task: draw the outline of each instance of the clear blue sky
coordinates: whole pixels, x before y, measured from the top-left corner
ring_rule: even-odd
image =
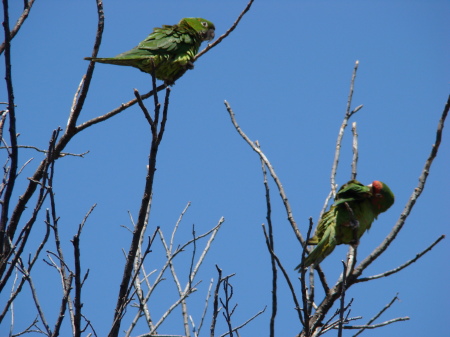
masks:
[[[330,187],[330,173],[338,130],[345,112],[351,74],[356,60],[360,62],[352,106],[365,105],[351,120],[357,122],[360,154],[357,179],[367,184],[377,179],[388,183],[396,196],[395,205],[378,219],[362,239],[359,251],[360,260],[381,242],[395,224],[415,186],[435,138],[435,130],[449,92],[450,70],[449,61],[450,1],[263,1],[257,0],[234,32],[224,41],[198,60],[193,71],[189,71],[172,89],[167,129],[158,156],[150,229],[160,225],[167,238],[187,201],[193,202],[182,223],[177,243],[190,239],[192,223],[199,234],[214,226],[223,215],[226,220],[198,277],[202,281],[189,303],[197,325],[210,279],[217,277],[214,265],[218,264],[226,275],[233,273],[234,300],[239,303],[233,322],[240,324],[270,303],[271,279],[270,263],[260,225],[266,222],[265,200],[259,159],[236,133],[222,101],[229,101],[242,128],[252,140],[259,140],[283,184],[303,234],[310,216],[316,221]],[[111,322],[124,261],[122,248],[128,249],[129,234],[122,226],[131,226],[127,210],[136,218],[143,190],[150,134],[140,108],[134,107],[109,120],[80,133],[66,149],[74,153],[91,151],[85,158],[66,157],[57,161],[55,189],[67,259],[72,255],[70,241],[84,215],[94,203],[98,204],[82,234],[82,265],[91,270],[83,295],[85,315],[90,319],[100,337],[106,334]],[[46,147],[53,128],[65,126],[74,94],[89,63],[82,58],[91,55],[97,25],[95,1],[37,1],[22,29],[12,43],[13,71],[20,144]],[[447,326],[450,298],[448,287],[450,246],[448,237],[420,260],[396,275],[352,287],[346,297],[354,299],[351,316],[364,316],[354,324],[364,324],[398,293],[400,299],[377,322],[410,315],[411,320],[366,332],[362,336],[442,336],[449,332]],[[153,27],[177,23],[181,17],[204,17],[216,24],[216,37],[228,30],[247,1],[104,1],[105,29],[99,56],[113,56],[133,47],[150,33]],[[438,156],[431,169],[427,185],[400,234],[384,255],[366,270],[365,276],[381,273],[409,260],[443,234],[449,234],[448,208],[450,199],[450,132],[447,124]],[[80,122],[108,112],[133,98],[133,87],[144,93],[151,87],[149,76],[132,68],[97,64]],[[272,183],[273,217],[276,251],[294,281],[301,250],[292,233],[277,192]],[[41,262],[34,278],[51,326],[58,312],[52,301],[61,295],[58,273]],[[279,279],[279,313],[276,327],[278,336],[293,336],[301,329],[284,280]],[[338,278],[347,247],[341,246],[323,263],[330,285]],[[16,303],[15,333],[27,326],[36,315],[25,296]],[[337,182],[341,185],[350,178],[351,140],[349,131],[344,138]],[[241,336],[268,336],[269,310],[241,331]],[[15,199],[22,193],[26,177],[30,176],[43,156],[30,150],[21,150],[20,164],[32,157],[36,159],[24,169]],[[154,313],[155,317],[174,299],[175,289],[169,274]],[[147,270],[157,269],[164,254],[158,241],[147,264]],[[173,319],[158,332],[183,334],[178,312]],[[11,1],[11,21],[15,22],[23,2]],[[2,323],[0,335],[5,335],[10,327]],[[43,228],[44,212],[37,223]],[[5,102],[4,80],[0,84]],[[146,332],[141,326],[134,335]],[[226,331],[222,324],[217,333]],[[3,304],[7,291],[0,298]]]

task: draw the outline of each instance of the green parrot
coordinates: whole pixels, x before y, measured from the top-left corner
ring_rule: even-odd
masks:
[[[340,244],[353,244],[357,243],[366,230],[370,229],[372,222],[376,219],[379,214],[384,212],[392,206],[394,202],[394,195],[387,185],[379,181],[373,181],[371,185],[366,186],[355,180],[351,180],[341,187],[336,195],[334,203],[327,212],[323,214],[319,222],[313,237],[308,240],[307,244],[316,246],[304,260],[303,267],[308,267],[313,264],[316,266]],[[295,268],[300,270],[302,263]]]
[[[176,80],[182,76],[187,69],[192,69],[194,56],[198,53],[199,48],[202,42],[206,40],[213,40],[215,33],[215,27],[213,23],[202,18],[185,18],[175,25],[165,25],[161,28],[155,28],[151,34],[135,48],[111,58],[96,58],[86,57],[85,60],[103,63],[136,67],[146,73],[150,73],[154,70],[156,78],[162,80],[168,85],[172,85]]]

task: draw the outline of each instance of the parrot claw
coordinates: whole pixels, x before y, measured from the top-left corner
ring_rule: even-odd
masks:
[[[193,62],[189,61],[188,61],[186,65],[185,64],[186,69],[192,70],[193,68],[194,70],[194,65]]]

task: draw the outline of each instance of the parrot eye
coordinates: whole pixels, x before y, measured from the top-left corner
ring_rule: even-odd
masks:
[[[202,26],[206,28],[208,27],[208,23],[206,22],[201,22]]]

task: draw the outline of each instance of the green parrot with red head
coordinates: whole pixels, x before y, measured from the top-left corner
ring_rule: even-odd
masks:
[[[184,18],[174,25],[165,25],[161,28],[154,28],[153,32],[135,48],[110,58],[96,58],[86,57],[85,60],[102,63],[135,67],[143,72],[152,74],[154,71],[156,78],[164,81],[167,85],[171,85],[186,72],[187,69],[192,69],[194,58],[197,53],[202,42],[212,40],[215,34],[215,27],[213,23],[203,18]]]
[[[297,266],[296,269],[306,268],[313,264],[316,268],[334,249],[338,244],[354,244],[358,242],[361,237],[371,226],[373,221],[382,213],[389,209],[394,204],[394,195],[390,189],[386,184],[379,181],[374,181],[369,185],[365,186],[356,180],[351,180],[340,188],[336,195],[334,204],[322,216],[315,231],[314,236],[307,241],[307,245],[317,245],[305,259],[303,263]]]

